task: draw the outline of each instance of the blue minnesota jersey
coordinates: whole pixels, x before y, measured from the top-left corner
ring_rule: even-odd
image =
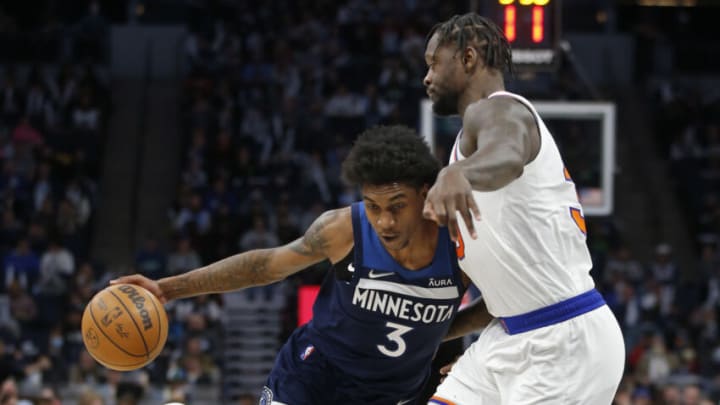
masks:
[[[440,228],[435,255],[430,265],[419,270],[409,270],[403,267],[387,252],[365,215],[364,203],[359,202],[352,205],[352,217],[355,247],[345,259],[334,265],[334,270],[326,276],[313,309],[313,319],[307,326],[308,339],[332,364],[374,390],[405,390],[418,393],[429,375],[431,361],[439,344],[446,334],[450,324],[457,312],[464,290],[455,252],[455,245],[450,239],[446,228]]]

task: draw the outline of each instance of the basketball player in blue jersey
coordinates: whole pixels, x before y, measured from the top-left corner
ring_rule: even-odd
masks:
[[[429,191],[424,210],[426,217],[448,227],[451,236],[465,252],[459,256],[459,265],[481,291],[489,312],[496,317],[456,363],[431,400],[431,404],[483,405],[564,404],[607,405],[611,403],[623,373],[625,351],[620,329],[589,274],[592,264],[586,242],[585,222],[574,184],[552,136],[531,103],[521,96],[505,91],[503,77],[504,70],[512,70],[511,51],[507,40],[494,23],[474,13],[469,13],[436,25],[429,35],[425,56],[428,67],[424,82],[435,113],[442,115],[460,114],[463,124],[452,151],[449,165],[440,172],[437,181]]]
[[[467,283],[458,267],[456,249],[445,228],[439,228],[435,222],[423,218],[422,211],[426,195],[439,170],[439,164],[420,137],[405,126],[371,128],[358,138],[343,165],[343,176],[349,183],[361,187],[363,201],[322,214],[298,240],[279,248],[247,251],[185,274],[153,281],[135,274],[115,281],[135,283],[147,288],[164,301],[273,283],[323,260],[331,260],[334,269],[327,274],[314,305],[312,321],[296,330],[280,351],[262,394],[261,404],[270,405],[370,404],[387,405],[415,404],[429,375],[431,361],[441,341],[467,328],[457,323],[449,330]],[[491,321],[483,305],[477,305],[457,319]]]

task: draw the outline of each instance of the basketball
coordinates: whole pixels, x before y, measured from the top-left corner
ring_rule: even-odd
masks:
[[[84,345],[93,358],[107,368],[120,371],[126,371],[138,369],[152,362],[160,353],[165,345],[168,334],[168,321],[166,312],[161,302],[151,293],[140,286],[128,284],[118,284],[107,287],[93,297],[84,310],[81,326]]]

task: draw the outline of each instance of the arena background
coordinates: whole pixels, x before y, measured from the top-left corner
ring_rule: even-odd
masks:
[[[623,328],[628,353],[626,374],[616,398],[616,404],[717,404],[720,399],[720,349],[718,315],[720,300],[720,76],[719,1],[713,0],[567,0],[532,1],[466,0],[273,0],[262,2],[235,0],[128,0],[84,1],[36,0],[0,2],[0,189],[2,216],[0,227],[0,404],[156,404],[177,401],[188,404],[254,404],[279,346],[306,314],[302,311],[327,268],[327,262],[271,287],[174,302],[166,307],[171,318],[169,342],[160,357],[148,367],[131,373],[111,372],[96,364],[83,349],[79,328],[80,315],[90,297],[116,275],[139,272],[154,278],[177,274],[242,250],[275,246],[295,239],[321,211],[353,202],[359,195],[338,179],[339,165],[359,130],[377,124],[403,123],[425,131],[443,162],[458,123],[423,114],[424,37],[433,23],[474,9],[502,20],[509,7],[543,7],[542,21],[517,18],[515,47],[552,51],[552,60],[520,67],[507,86],[533,100],[570,106],[582,103],[611,106],[615,116],[609,128],[596,116],[557,115],[549,119],[587,207],[605,203],[610,208],[588,216],[588,243],[594,259],[593,276]],[[444,345],[435,362],[442,365],[461,351],[469,338]]]

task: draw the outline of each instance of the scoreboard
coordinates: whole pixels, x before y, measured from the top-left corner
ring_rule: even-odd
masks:
[[[560,0],[490,0],[482,3],[482,14],[496,22],[503,31],[512,48],[513,63],[520,69],[526,69],[553,70],[557,61],[557,51],[560,38]]]

